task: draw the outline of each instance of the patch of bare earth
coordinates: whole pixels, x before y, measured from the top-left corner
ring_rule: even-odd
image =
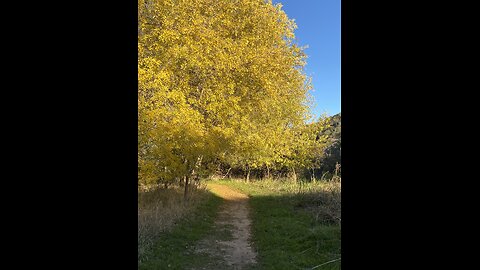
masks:
[[[248,196],[233,190],[226,186],[217,184],[209,184],[208,188],[218,196],[224,199],[224,203],[221,207],[217,218],[215,222],[214,232],[206,238],[202,240],[196,245],[195,250],[196,254],[203,254],[212,258],[207,264],[193,269],[236,269],[234,270],[246,269],[256,263],[256,254],[250,243],[251,235],[250,231],[251,221],[249,217]]]

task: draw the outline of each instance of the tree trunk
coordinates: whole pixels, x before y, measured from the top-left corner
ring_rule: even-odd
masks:
[[[246,181],[248,184],[250,181],[250,168],[251,167],[247,166],[247,170]]]
[[[312,168],[312,181],[315,182],[316,181],[315,174],[315,170],[316,169]]]
[[[232,168],[230,166],[229,169],[228,168],[227,173],[221,178],[223,179],[228,176],[229,176],[229,174],[229,173]],[[230,178],[231,177],[229,177],[229,178]]]
[[[195,174],[195,169],[200,168],[202,161],[203,157],[204,156],[200,155],[195,163],[193,170],[192,168],[191,177],[192,181],[194,181],[195,186],[198,186],[199,182],[199,176]]]
[[[270,179],[270,172],[269,167],[270,166],[266,165],[267,171],[267,179]]]
[[[197,175],[195,175],[195,169],[193,169],[190,176],[190,182],[189,180],[190,184],[194,183],[192,184],[196,185],[196,183],[198,179],[197,180]]]
[[[187,196],[188,194],[188,183],[189,185],[188,181],[189,179],[187,175],[185,175],[184,178],[185,185],[184,190],[184,202],[186,202],[188,198]]]
[[[294,182],[296,183],[297,181],[297,176],[295,170],[295,169],[296,168],[292,167],[293,177]]]

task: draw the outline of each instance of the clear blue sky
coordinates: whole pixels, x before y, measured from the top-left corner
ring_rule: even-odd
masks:
[[[312,108],[312,113],[317,117],[324,113],[331,115],[338,114],[341,110],[341,75],[340,70],[341,65],[340,58],[341,60],[340,10],[341,0],[273,0],[272,3],[281,3],[284,10],[290,19],[294,19],[298,27],[295,32],[298,44],[301,46],[309,45],[305,52],[308,56],[305,71],[312,78],[313,86],[313,90],[311,93],[314,98],[314,104]]]

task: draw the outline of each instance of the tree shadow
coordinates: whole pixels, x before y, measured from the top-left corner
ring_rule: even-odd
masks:
[[[331,192],[316,192],[312,193],[261,195],[250,196],[249,204],[251,209],[252,225],[252,241],[258,254],[258,263],[250,269],[308,269],[324,263],[320,269],[341,269],[341,228],[340,221],[332,218],[338,214],[326,214],[333,208],[325,205],[331,201]],[[338,261],[328,262],[334,260]]]

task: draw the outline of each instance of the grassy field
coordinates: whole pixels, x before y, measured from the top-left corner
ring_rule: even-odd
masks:
[[[341,258],[340,235],[340,182],[295,183],[288,181],[254,181],[249,183],[239,180],[210,180],[211,182],[226,185],[250,196],[249,205],[251,210],[253,245],[258,254],[258,263],[253,269],[340,269]],[[162,189],[139,193],[139,270],[160,269],[191,269],[214,264],[219,259],[208,255],[194,253],[194,247],[199,240],[208,236],[221,240],[228,240],[231,235],[225,234],[223,230],[214,230],[214,222],[223,199],[201,188],[193,191],[189,204],[183,204],[181,189]]]
[[[254,245],[259,255],[258,265],[254,269],[340,269],[341,250],[340,245],[341,236],[340,220],[340,183],[333,183],[323,182],[298,184],[287,181],[262,181],[247,183],[243,181],[231,181],[223,180],[214,182],[229,186],[249,195],[253,225],[252,232]]]
[[[211,232],[211,231],[218,207],[221,203],[222,199],[207,191],[203,188],[191,191],[189,202],[184,204],[182,189],[178,188],[171,188],[169,189],[156,189],[149,191],[139,192],[138,247],[138,269],[185,269],[190,266],[195,265],[209,258],[202,258],[191,254],[191,248],[195,242]]]

